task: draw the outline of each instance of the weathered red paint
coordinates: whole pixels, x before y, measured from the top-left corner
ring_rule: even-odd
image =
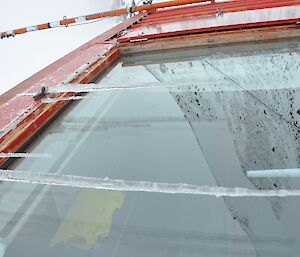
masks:
[[[14,152],[32,136],[36,133],[37,130],[41,127],[50,119],[62,108],[66,105],[66,101],[62,101],[49,104],[38,103],[37,106],[33,107],[27,115],[18,123],[14,129],[5,134],[0,140],[0,146],[1,152]],[[107,67],[118,59],[120,54],[118,49],[114,48],[107,54],[105,59],[101,59],[93,64],[80,75],[79,73],[77,77],[70,81],[70,83],[87,83],[97,76],[99,72]],[[61,95],[62,97],[66,97],[75,95],[75,93],[66,93]],[[6,159],[4,158],[0,158],[0,165],[4,163]]]
[[[18,96],[18,94],[32,92],[36,92],[39,86],[51,86],[56,85],[61,82],[82,65],[88,62],[93,57],[98,54],[101,50],[105,49],[108,45],[113,43],[112,41],[108,42],[103,42],[106,41],[135,22],[142,18],[146,14],[140,14],[113,28],[85,44],[72,52],[44,69],[23,82],[4,94],[0,96],[0,113],[4,113],[0,121],[0,130],[10,123],[16,116],[24,110],[29,108],[37,104],[33,99],[32,96]]]
[[[215,14],[217,9],[220,8],[224,10],[224,12],[230,12],[250,10],[257,10],[266,8],[270,8],[288,6],[296,5],[300,1],[290,0],[276,0],[278,1],[270,0],[261,1],[257,0],[250,0],[246,1],[238,1],[222,2],[213,4],[186,6],[178,8],[174,8],[167,10],[159,10],[152,14],[146,17],[139,23],[130,28],[134,28],[136,25],[141,26],[147,23],[163,21],[161,22],[173,21],[178,17],[197,17],[209,14]]]
[[[161,49],[168,50],[193,47],[211,47],[219,45],[238,44],[253,42],[257,43],[262,42],[276,40],[292,40],[300,38],[300,32],[299,25],[295,24],[289,25],[267,26],[264,27],[252,28],[234,30],[227,30],[214,32],[185,35],[181,35],[170,37],[162,37],[144,41],[132,42],[125,42],[119,45],[120,54],[129,55],[140,53],[147,53],[157,51],[161,51]]]
[[[18,94],[23,93],[23,91],[27,89],[33,85],[38,83],[44,78],[55,71],[63,66],[77,57],[90,47],[95,44],[108,44],[105,42],[130,26],[144,17],[147,13],[142,13],[135,16],[112,28],[88,42],[58,60],[32,76],[27,79],[16,86],[2,95],[0,97],[0,105],[7,103],[10,99],[14,98]],[[109,44],[112,42],[108,42]],[[2,128],[0,125],[0,129]]]
[[[208,12],[202,13],[199,18],[199,13],[195,16],[191,16],[188,18],[174,20],[170,17],[166,17],[163,23],[151,22],[148,20],[144,21],[140,26],[135,26],[123,34],[118,40],[118,42],[122,42],[147,39],[160,37],[203,32],[223,30],[227,29],[242,28],[293,23],[300,21],[300,0],[294,0],[293,3],[298,3],[298,5],[288,6],[284,6],[273,8],[268,8],[256,10],[251,10],[235,12],[225,12],[224,16],[218,17],[214,14]],[[284,4],[291,4],[292,2],[286,2],[285,0]],[[267,3],[269,7],[271,3]],[[202,17],[205,13],[206,17]],[[247,5],[242,8],[247,8]],[[162,12],[160,16],[163,16]]]
[[[164,11],[163,16],[160,10],[146,17],[140,22],[132,26],[131,30],[138,27],[157,24],[172,22],[178,21],[186,18],[197,17],[215,17],[217,8],[222,9],[226,13],[231,12],[235,12],[249,10],[255,10],[267,8],[272,4],[272,8],[279,7],[295,5],[295,0],[276,1],[274,4],[274,0],[259,1],[255,0],[249,0],[251,1],[244,2],[244,1],[224,3],[217,3],[214,5],[210,4],[204,5],[199,5],[187,8],[183,6],[180,11],[176,8],[176,10],[173,9]]]
[[[14,152],[23,144],[65,104],[65,102],[59,102],[52,104],[44,104],[34,101],[32,96],[17,95],[37,92],[37,89],[41,86],[45,86],[50,87],[56,85],[69,78],[73,74],[74,78],[69,82],[78,83],[87,83],[103,69],[107,67],[119,57],[119,51],[112,49],[109,57],[100,60],[94,63],[93,59],[103,50],[114,46],[116,39],[110,40],[113,37],[145,16],[145,12],[137,15],[111,29],[82,46],[30,78],[0,97],[0,131],[3,131],[0,135],[0,152]],[[75,74],[76,70],[87,63],[89,67],[84,70],[83,74]],[[5,160],[5,158],[0,158],[0,166]],[[10,126],[15,123],[17,118],[17,121],[14,127]]]
[[[108,45],[96,44],[90,47],[74,58],[53,72],[49,74],[25,90],[23,93],[36,93],[39,86],[45,86],[49,87],[57,85],[61,82],[65,80],[71,73],[76,71],[79,67],[88,62],[95,56],[100,52],[108,47]],[[0,106],[0,112],[6,113],[11,115],[6,115],[0,119],[0,127],[3,128],[11,123],[13,117],[27,109],[35,106],[39,104],[38,102],[35,102],[32,96],[23,96],[17,95],[6,104]]]

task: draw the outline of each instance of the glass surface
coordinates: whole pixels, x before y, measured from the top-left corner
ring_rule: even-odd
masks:
[[[278,256],[296,256],[299,251],[297,242],[298,228],[295,222],[298,218],[299,202],[298,198],[289,198],[285,204],[289,209],[280,220],[276,219],[272,213],[265,199],[251,198],[234,198],[228,203],[227,199],[203,196],[179,195],[144,193],[131,193],[115,192],[104,190],[96,190],[59,187],[43,187],[26,184],[19,184],[15,187],[5,183],[1,188],[11,190],[10,200],[14,202],[18,201],[21,195],[27,194],[27,199],[16,212],[12,212],[7,203],[8,199],[3,199],[1,209],[1,220],[5,216],[10,218],[8,223],[1,223],[1,250],[5,252],[3,256],[142,256]],[[263,209],[258,210],[257,205],[265,205]],[[244,210],[233,208],[234,205],[238,206]],[[247,212],[252,209],[251,215]]]
[[[99,85],[116,85],[130,88],[123,90],[115,90],[90,93],[65,112],[30,148],[28,152],[52,154],[52,159],[20,159],[12,166],[14,170],[75,175],[126,180],[173,183],[184,183],[207,186],[240,187],[259,190],[300,189],[299,178],[280,177],[252,178],[246,176],[247,171],[255,170],[292,169],[299,168],[299,135],[300,93],[299,89],[300,73],[300,47],[297,42],[285,42],[260,45],[250,45],[188,50],[158,54],[128,57],[123,60],[99,81]],[[27,251],[27,256],[205,256],[298,256],[300,250],[299,221],[300,197],[222,197],[179,194],[144,193],[72,188],[14,183],[1,183],[0,232],[4,256],[19,256]],[[151,87],[132,89],[131,85]]]

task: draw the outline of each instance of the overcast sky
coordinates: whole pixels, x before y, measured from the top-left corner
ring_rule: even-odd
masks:
[[[64,55],[116,24],[116,18],[109,18],[93,24],[64,28],[66,27],[29,33],[12,38],[0,40],[0,95]],[[120,0],[107,1],[101,0],[54,0],[48,1],[26,0],[1,0],[0,31],[4,31],[17,28],[61,19],[65,16],[69,17],[78,16],[119,8],[119,4]]]

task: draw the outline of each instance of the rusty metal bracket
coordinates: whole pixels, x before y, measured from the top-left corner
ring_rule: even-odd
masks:
[[[48,93],[48,88],[44,86],[42,87],[40,87],[36,95],[33,96],[34,100],[37,101],[38,101],[45,97]]]

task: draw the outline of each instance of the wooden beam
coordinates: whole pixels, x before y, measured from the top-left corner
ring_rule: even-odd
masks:
[[[119,44],[119,49],[122,55],[126,55],[149,52],[175,49],[193,47],[208,47],[221,45],[236,44],[248,42],[265,42],[277,40],[282,40],[300,38],[300,25],[296,25],[275,26],[246,29],[239,29],[227,31],[195,34],[160,38],[136,42],[127,42]]]

